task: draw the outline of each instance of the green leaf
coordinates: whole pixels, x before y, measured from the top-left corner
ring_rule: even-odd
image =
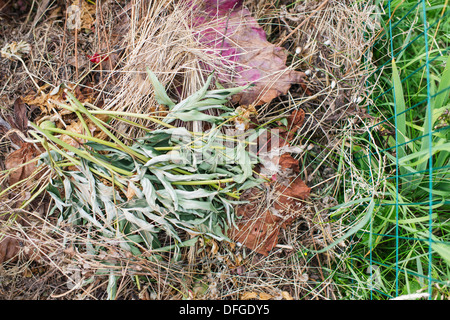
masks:
[[[250,158],[248,153],[246,152],[244,144],[240,141],[235,150],[236,154],[235,159],[236,161],[239,165],[242,171],[242,173],[234,177],[234,180],[238,183],[244,183],[252,174],[252,170]]]
[[[437,90],[438,94],[439,95],[434,98],[434,104],[433,102],[434,109],[439,109],[444,106],[445,106],[447,101],[448,101],[450,93],[450,54],[447,58],[446,62],[446,66],[441,76],[439,86]]]
[[[449,95],[450,79],[450,54],[448,58],[447,57],[446,67],[441,77],[439,87],[436,91],[441,93],[437,96],[431,99],[430,103],[427,107],[426,114],[424,119],[423,130],[423,137],[421,140],[421,147],[419,152],[423,153],[427,151],[429,152],[430,144],[430,140],[429,135],[433,130],[434,124],[438,118],[446,109],[443,104],[447,101]],[[428,165],[428,162],[422,162],[417,165],[417,171],[422,171],[426,169]],[[418,185],[422,179],[421,179],[417,181]],[[431,128],[429,123],[431,122]],[[431,116],[431,121],[429,119]]]
[[[169,107],[170,110],[175,104],[168,96],[164,87],[159,81],[154,73],[148,68],[146,70],[155,92],[155,98],[159,104],[165,105]]]
[[[202,210],[208,212],[213,212],[218,213],[217,209],[213,206],[211,202],[202,201],[185,199],[180,198],[179,200],[179,204],[183,209],[190,210]]]
[[[151,169],[153,170],[150,170],[158,179],[164,187],[168,192],[173,202],[174,208],[176,211],[178,208],[178,198],[173,187],[172,186],[167,180],[164,175],[165,172],[161,170],[155,169]]]
[[[134,208],[131,208],[129,209],[123,209],[122,212],[126,220],[135,225],[139,227],[140,230],[148,231],[154,233],[158,232],[157,231],[157,227],[155,225],[148,222],[143,219],[138,218],[133,212],[133,211],[138,209]]]
[[[144,195],[148,205],[154,210],[157,210],[156,199],[156,193],[155,189],[149,179],[148,179],[144,177],[144,178],[141,179],[142,191]]]
[[[107,295],[107,300],[114,300],[116,299],[117,289],[117,281],[118,277],[114,274],[114,271],[110,271],[108,281],[107,291],[108,297]]]
[[[399,164],[402,165],[408,164],[408,166],[416,166],[428,160],[430,156],[430,154],[429,150],[422,150],[422,151],[407,155],[399,159]],[[435,154],[440,151],[449,152],[450,152],[450,142],[448,143],[444,143],[444,140],[441,140],[433,146],[431,156]],[[416,158],[420,158],[414,162],[409,162]]]
[[[200,188],[193,191],[189,191],[178,189],[175,190],[177,194],[180,198],[187,199],[195,199],[208,197],[212,197],[218,194],[218,192],[216,191],[210,191],[203,189]]]
[[[190,247],[194,246],[197,242],[199,237],[197,236],[185,241],[183,241],[183,242],[168,246],[165,246],[165,247],[152,250],[152,252],[167,252],[175,248],[176,247],[180,248],[185,247]]]
[[[405,106],[405,102],[402,85],[397,66],[394,58],[392,61],[392,79],[394,91],[394,98],[396,117],[396,144],[402,146],[398,146],[398,158],[403,158],[406,154],[406,145],[403,144],[407,141],[406,121]],[[400,168],[401,175],[406,173],[404,169]]]
[[[168,117],[172,116],[173,117],[186,122],[193,121],[199,121],[214,122],[221,121],[225,120],[222,117],[210,115],[200,112],[196,110],[190,110],[192,111],[175,112],[171,113]],[[169,119],[165,122],[170,123],[175,119]]]
[[[450,245],[442,243],[434,242],[433,242],[431,246],[434,251],[437,252],[450,266]]]
[[[190,181],[205,181],[219,179],[225,175],[216,173],[212,174],[192,174],[188,175],[184,174],[180,174],[178,175],[172,174],[166,171],[161,171],[161,174],[165,176],[167,180],[171,182]]]

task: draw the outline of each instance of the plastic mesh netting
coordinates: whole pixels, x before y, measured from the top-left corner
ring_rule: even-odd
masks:
[[[377,65],[376,70],[367,78],[367,86],[372,89],[369,106],[370,119],[367,123],[367,131],[354,151],[354,162],[373,188],[372,196],[360,202],[367,213],[367,225],[356,234],[358,241],[352,250],[352,264],[363,274],[370,290],[370,299],[382,299],[417,294],[430,298],[438,298],[448,295],[450,252],[450,198],[449,163],[450,147],[449,138],[450,134],[449,123],[450,61],[449,57],[450,25],[448,1],[381,1],[380,10],[381,30],[370,53],[365,56]],[[353,282],[363,281],[356,274]]]

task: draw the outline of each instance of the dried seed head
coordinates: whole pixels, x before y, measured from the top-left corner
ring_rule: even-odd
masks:
[[[0,52],[2,57],[5,58],[12,60],[17,57],[22,58],[22,54],[23,55],[29,54],[31,50],[31,46],[26,42],[22,40],[18,42],[18,43],[14,41],[14,42],[7,44],[2,48]]]
[[[331,85],[331,89],[334,89],[336,86],[336,81],[334,80],[332,81],[330,87]]]

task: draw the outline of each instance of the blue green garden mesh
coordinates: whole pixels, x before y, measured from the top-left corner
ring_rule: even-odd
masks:
[[[439,299],[448,296],[450,280],[450,178],[449,172],[450,144],[449,140],[450,132],[449,98],[450,88],[450,12],[447,0],[428,1],[422,0],[398,0],[380,2],[382,27],[370,54],[370,58],[376,65],[376,70],[367,78],[367,86],[372,88],[368,112],[372,116],[367,132],[361,139],[362,143],[354,153],[354,161],[373,188],[373,195],[365,201],[368,223],[355,235],[358,239],[352,250],[352,265],[364,275],[371,299],[387,299],[415,294],[430,299]]]

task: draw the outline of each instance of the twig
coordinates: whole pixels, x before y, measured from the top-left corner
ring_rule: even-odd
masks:
[[[38,92],[40,91],[40,87],[39,86],[34,79],[32,74],[30,72],[25,63],[22,59],[22,58],[17,55],[13,54],[12,55],[12,56],[21,62],[24,67],[25,70],[28,75],[32,81],[33,83],[36,87]]]

